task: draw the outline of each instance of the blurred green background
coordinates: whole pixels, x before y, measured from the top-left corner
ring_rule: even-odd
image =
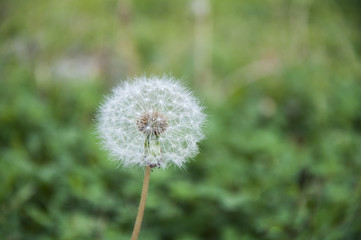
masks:
[[[202,99],[208,115],[207,138],[200,144],[201,154],[184,169],[155,170],[152,174],[147,204],[140,239],[188,240],[201,239],[275,239],[301,239],[354,240],[361,239],[361,116],[361,3],[356,0],[335,1],[289,0],[186,0],[60,0],[2,0],[0,4],[0,239],[11,240],[129,239],[135,219],[143,180],[143,171],[116,168],[99,146],[94,127],[94,115],[100,100],[119,82],[136,75],[171,73],[178,77]]]

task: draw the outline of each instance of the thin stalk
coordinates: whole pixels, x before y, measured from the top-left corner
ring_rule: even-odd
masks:
[[[145,174],[144,178],[142,191],[138,212],[135,223],[132,235],[131,240],[137,240],[140,232],[141,226],[145,208],[147,195],[148,191],[149,181],[150,177],[151,167],[150,166],[146,166],[145,170]]]

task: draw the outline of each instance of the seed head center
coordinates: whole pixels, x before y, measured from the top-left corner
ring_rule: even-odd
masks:
[[[142,132],[148,136],[152,135],[154,136],[158,136],[164,132],[165,132],[168,126],[167,118],[162,114],[156,111],[152,112],[150,112],[141,114],[137,119],[137,123],[138,130]]]

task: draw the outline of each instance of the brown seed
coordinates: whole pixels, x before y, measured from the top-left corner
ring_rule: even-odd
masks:
[[[167,128],[168,127],[167,118],[162,114],[158,112],[150,112],[146,113],[143,113],[137,120],[137,124],[138,130],[149,136],[149,135],[158,136],[164,132]]]

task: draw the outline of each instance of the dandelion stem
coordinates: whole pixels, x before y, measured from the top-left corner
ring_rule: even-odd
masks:
[[[151,168],[150,166],[146,166],[145,170],[145,174],[144,178],[142,191],[138,212],[135,223],[132,235],[131,240],[137,240],[140,232],[141,226],[145,208],[146,201],[148,190],[150,176]]]

